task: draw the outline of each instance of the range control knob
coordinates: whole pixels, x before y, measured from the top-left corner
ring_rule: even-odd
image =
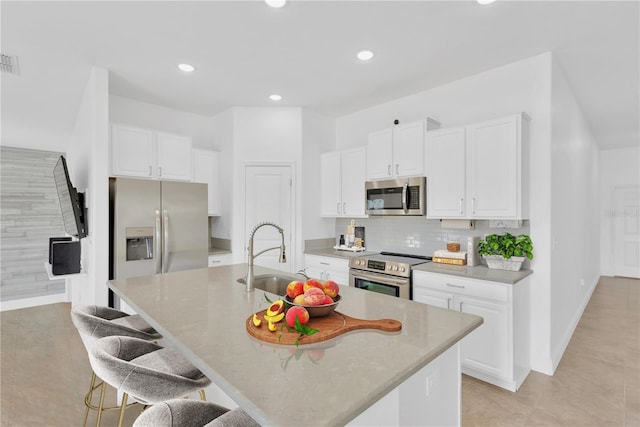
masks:
[[[399,271],[401,272],[405,272],[405,268],[404,267],[400,267]]]

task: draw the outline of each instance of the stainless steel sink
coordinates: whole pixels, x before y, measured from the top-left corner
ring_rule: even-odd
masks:
[[[300,280],[300,278],[295,276],[270,274],[266,275],[256,275],[254,278],[254,288],[282,296],[286,295],[286,287],[291,281]],[[245,278],[243,277],[236,280],[241,284],[245,284]]]

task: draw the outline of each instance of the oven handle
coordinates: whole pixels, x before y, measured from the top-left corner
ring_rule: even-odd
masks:
[[[350,269],[350,282],[354,287],[355,283],[355,279],[360,279],[379,282],[379,283],[383,284],[401,286],[410,286],[410,278],[401,278],[403,277],[395,278],[387,275],[374,273],[364,272],[362,270],[358,270]]]

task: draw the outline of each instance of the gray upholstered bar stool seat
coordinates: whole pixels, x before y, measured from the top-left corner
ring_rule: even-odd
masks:
[[[243,410],[239,408],[231,410],[210,402],[180,399],[175,399],[158,403],[147,409],[135,420],[133,427],[260,427],[260,425]]]
[[[124,393],[118,425],[121,427],[128,395],[141,403],[149,405],[172,399],[183,397],[198,391],[204,401],[205,397],[203,389],[212,383],[208,378],[177,351],[169,347],[164,347],[152,342],[130,337],[113,336],[99,339],[92,346],[89,352],[89,360],[96,375],[106,382]]]
[[[76,305],[71,308],[71,318],[74,325],[77,329],[85,347],[88,352],[95,340],[108,336],[128,336],[148,340],[157,340],[163,337],[138,315],[133,315],[108,307],[92,305]],[[100,399],[103,403],[105,391],[105,382],[96,383],[96,374],[92,372],[92,376],[89,390],[85,396],[85,412],[83,426],[87,423],[89,409],[97,410],[98,406],[92,404],[93,393],[97,388],[101,388]],[[115,407],[102,409],[120,409],[120,405]],[[99,413],[97,422],[99,426],[101,413]]]

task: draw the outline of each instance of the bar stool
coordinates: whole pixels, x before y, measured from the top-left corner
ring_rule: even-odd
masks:
[[[239,408],[231,410],[210,402],[179,399],[171,399],[154,405],[143,412],[134,422],[133,427],[260,427],[260,425],[243,410]]]
[[[127,400],[129,396],[141,403],[149,405],[176,398],[184,397],[199,390],[201,398],[205,401],[204,388],[212,383],[206,376],[174,349],[136,338],[120,336],[103,337],[94,342],[89,352],[89,359],[92,367],[97,376],[112,386],[124,393],[121,408],[118,426],[121,427]]]
[[[97,339],[114,335],[135,337],[146,340],[157,340],[163,338],[138,315],[131,315],[108,307],[92,305],[76,305],[71,308],[71,318],[74,325],[77,329],[85,347],[88,352],[92,345]],[[103,402],[106,384],[102,381],[96,385],[96,375],[93,371],[89,389],[85,397],[85,412],[83,426],[86,426],[89,410],[98,410],[98,407],[92,404],[93,393],[97,388],[101,388],[100,401]],[[103,410],[120,409],[119,405],[114,407],[103,408]],[[101,410],[98,414],[97,425],[100,425]]]

